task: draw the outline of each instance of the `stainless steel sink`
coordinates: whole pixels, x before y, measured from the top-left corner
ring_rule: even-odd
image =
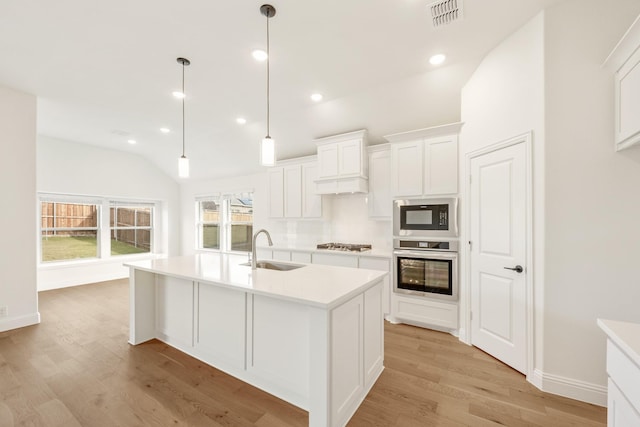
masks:
[[[298,264],[280,263],[269,261],[262,261],[260,260],[256,262],[257,268],[267,269],[281,271],[287,271],[297,269],[305,266],[304,265]],[[240,265],[247,266],[251,266],[250,262],[240,264]]]

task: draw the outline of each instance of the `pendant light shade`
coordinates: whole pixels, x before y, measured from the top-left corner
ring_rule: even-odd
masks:
[[[178,174],[180,178],[189,178],[189,161],[185,154],[185,100],[186,96],[185,87],[185,66],[191,65],[188,59],[179,57],[176,61],[182,65],[182,98],[181,96],[182,104],[182,155],[179,159],[178,166]]]
[[[267,18],[266,23],[267,47],[266,51],[267,55],[266,62],[267,69],[266,96],[267,104],[266,108],[267,114],[267,134],[261,143],[261,164],[264,166],[273,166],[275,163],[275,141],[271,138],[270,133],[270,71],[269,67],[270,63],[269,28],[269,19],[277,14],[273,5],[265,4],[260,7],[260,13]]]
[[[178,169],[179,177],[182,178],[188,178],[189,176],[189,159],[185,156],[184,155],[179,158]]]
[[[264,166],[275,166],[275,142],[269,135],[262,140],[261,145],[261,164]]]

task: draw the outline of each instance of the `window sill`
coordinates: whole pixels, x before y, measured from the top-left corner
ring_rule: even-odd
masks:
[[[129,255],[112,256],[101,258],[90,258],[61,261],[41,262],[38,265],[38,270],[51,270],[85,266],[109,264],[115,264],[133,261],[153,259],[164,258],[167,254],[133,254]]]

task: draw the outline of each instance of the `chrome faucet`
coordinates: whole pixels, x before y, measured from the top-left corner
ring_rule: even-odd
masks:
[[[254,233],[252,240],[252,248],[251,269],[256,271],[257,267],[256,244],[256,240],[258,235],[261,233],[265,233],[267,237],[269,246],[273,245],[271,237],[269,233],[266,229],[261,229]]]

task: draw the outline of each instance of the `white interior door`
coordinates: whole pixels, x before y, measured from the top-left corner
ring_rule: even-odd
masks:
[[[470,204],[471,260],[471,307],[472,311],[471,340],[474,345],[521,372],[526,373],[527,359],[527,285],[526,274],[527,226],[526,222],[527,192],[526,144],[521,142],[471,159],[471,200]]]

